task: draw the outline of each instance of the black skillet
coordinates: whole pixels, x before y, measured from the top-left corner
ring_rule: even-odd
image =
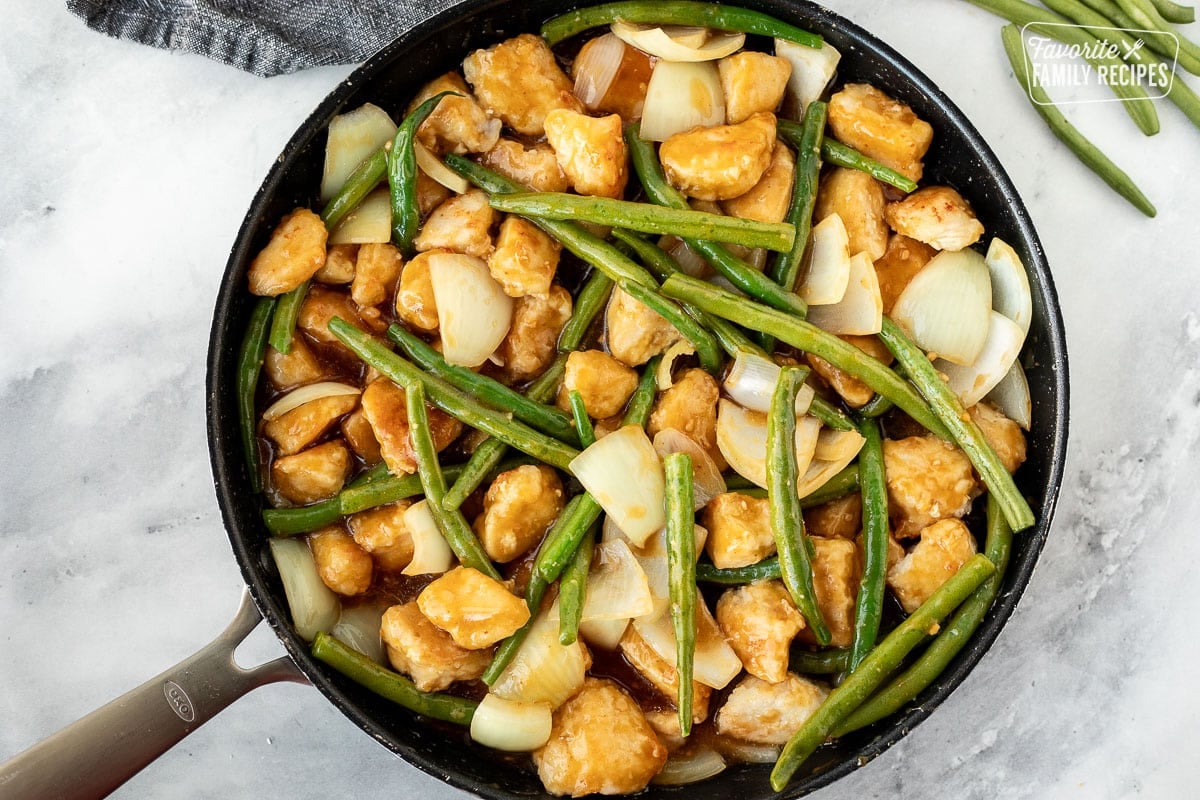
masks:
[[[461,789],[489,798],[546,797],[535,773],[513,768],[511,760],[430,725],[320,665],[293,631],[279,578],[267,553],[260,498],[249,490],[239,440],[235,387],[237,353],[253,300],[246,290],[246,267],[283,214],[298,206],[314,206],[322,168],[326,125],[334,115],[369,101],[397,113],[425,82],[459,65],[466,52],[539,27],[549,17],[589,2],[468,0],[405,32],[337,87],[300,127],[276,162],[252,202],[232,250],[215,307],[208,361],[207,400],[210,449],[217,496],[233,550],[254,603],[244,599],[237,618],[224,634],[199,653],[0,767],[0,789],[6,798],[102,797],[244,692],[273,680],[308,680],[369,735],[422,770]],[[911,105],[935,130],[934,144],[926,159],[925,182],[954,185],[970,200],[989,233],[1012,243],[1030,271],[1034,316],[1024,356],[1034,406],[1028,458],[1017,479],[1038,517],[1037,527],[1018,535],[1001,593],[978,632],[942,675],[903,712],[818,750],[782,797],[798,797],[824,786],[872,760],[928,716],[966,676],[993,642],[1021,596],[1046,538],[1062,475],[1067,435],[1068,383],[1064,330],[1045,255],[1025,208],[1004,170],[972,125],[934,84],[891,48],[825,8],[795,0],[747,0],[741,3],[821,34],[842,53],[838,81],[866,81]],[[752,799],[773,797],[765,766],[742,765],[695,786],[650,788],[641,798]],[[233,649],[257,623],[256,605],[290,655],[252,670],[241,670],[232,660]]]

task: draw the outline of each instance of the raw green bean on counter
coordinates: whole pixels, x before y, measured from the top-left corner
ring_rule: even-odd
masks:
[[[596,441],[595,433],[586,409],[582,395],[578,390],[570,390],[568,397],[581,448],[585,449]]]
[[[1148,217],[1156,217],[1156,209],[1136,185],[1133,180],[1070,123],[1052,102],[1040,85],[1030,81],[1025,60],[1026,54],[1019,29],[1010,24],[1002,28],[1002,38],[1006,54],[1018,80],[1028,92],[1034,109],[1046,122],[1055,136],[1065,143],[1084,164],[1113,189]]]
[[[977,425],[966,413],[954,392],[941,377],[924,352],[889,318],[885,317],[879,336],[907,373],[910,379],[949,432],[954,443],[962,449],[1002,508],[1005,518],[1014,531],[1024,530],[1034,524],[1035,519],[1031,509],[1007,470]]]
[[[466,726],[470,724],[478,703],[470,699],[445,694],[424,692],[417,689],[414,683],[405,676],[387,669],[328,633],[318,632],[312,643],[311,651],[314,658],[328,665],[352,680],[379,695],[423,716]]]
[[[984,552],[997,569],[992,576],[967,599],[914,663],[845,719],[833,732],[836,737],[866,726],[898,711],[932,683],[969,641],[990,608],[999,591],[1007,567],[1012,545],[1012,532],[993,497],[989,494],[987,508],[987,535]]]
[[[272,317],[268,342],[272,348],[282,354],[289,354],[291,350],[291,344],[298,317],[311,281],[305,281],[296,288],[282,295],[278,299],[275,312]]]
[[[351,174],[341,188],[326,205],[321,213],[321,217],[329,231],[335,230],[342,221],[386,176],[388,163],[387,151],[381,148],[365,159]]]
[[[580,541],[572,558],[562,573],[559,588],[559,642],[566,647],[576,642],[583,609],[586,599],[587,581],[595,546],[594,530],[590,530]]]
[[[406,387],[418,382],[423,383],[432,404],[467,425],[482,431],[529,455],[555,467],[565,469],[578,453],[576,449],[548,436],[485,406],[442,380],[427,374],[414,364],[395,353],[381,342],[338,317],[334,317],[328,324],[329,330],[359,358],[395,382]]]
[[[417,130],[445,96],[450,95],[461,97],[457,92],[445,91],[425,100],[402,121],[396,132],[387,160],[387,176],[389,188],[392,223],[392,240],[407,258],[415,253],[413,243],[420,225],[420,214],[417,185],[418,171],[414,146]]]
[[[805,321],[726,291],[709,283],[678,273],[670,277],[662,286],[663,293],[682,301],[692,303],[709,312],[730,320],[736,320],[745,327],[769,334],[797,348],[814,354],[858,378],[875,391],[886,396],[919,424],[944,439],[950,438],[947,428],[916,391],[891,369],[854,346]]]
[[[256,428],[255,400],[258,381],[265,355],[269,325],[276,302],[275,298],[263,297],[258,300],[252,311],[240,349],[237,370],[237,393],[239,426],[250,485],[253,492],[259,493],[262,489]]]
[[[694,661],[696,640],[696,607],[697,601],[693,472],[691,457],[684,453],[670,453],[663,458],[666,493],[666,540],[667,546],[669,607],[676,644],[676,667],[678,679],[678,692],[676,701],[682,737],[690,735],[692,722]]]
[[[803,317],[807,311],[807,305],[800,297],[784,289],[768,277],[736,257],[724,245],[684,236],[685,242],[712,265],[714,269],[742,291],[774,307]],[[654,202],[669,208],[684,209],[690,208],[685,197],[667,181],[653,144],[640,138],[634,125],[630,124],[624,129],[631,162],[647,195]]]
[[[393,324],[387,329],[387,337],[401,348],[408,357],[420,367],[458,389],[501,411],[510,412],[517,419],[561,441],[571,444],[576,443],[576,433],[570,417],[559,409],[534,400],[491,378],[464,367],[451,364],[427,343],[399,325]]]
[[[1195,11],[1194,7],[1177,4],[1171,0],[1151,0],[1153,6],[1166,21],[1177,24],[1189,24],[1195,21]]]
[[[828,110],[827,104],[821,101],[812,101],[805,110],[802,123],[793,123],[794,135],[789,135],[790,129],[777,122],[777,133],[796,148],[795,173],[790,204],[785,219],[795,226],[796,235],[792,248],[777,256],[770,275],[785,290],[794,291],[808,245],[817,193],[819,175],[821,167],[821,148]]]
[[[859,467],[862,504],[862,548],[864,552],[863,570],[857,593],[854,632],[848,669],[851,673],[858,667],[875,644],[880,626],[885,596],[889,541],[887,486],[885,477],[880,426],[874,419],[867,418],[860,421],[859,429],[865,440],[859,456]]]
[[[807,540],[797,489],[799,477],[795,443],[796,420],[795,409],[796,397],[805,375],[796,367],[782,367],[773,395],[767,422],[767,476],[770,523],[778,554],[781,576],[795,604],[803,615],[818,644],[829,645],[831,635],[817,602]]]
[[[462,565],[472,568],[496,580],[501,580],[501,576],[488,557],[470,525],[459,511],[444,508],[443,502],[447,489],[445,476],[440,465],[428,419],[425,386],[418,381],[406,387],[406,408],[409,433],[421,482],[431,514],[447,543]]]
[[[1156,31],[1174,35],[1178,43],[1179,55],[1189,60],[1200,58],[1200,47],[1186,37],[1173,30],[1169,21],[1164,18],[1151,0],[1116,0],[1118,6],[1142,28],[1149,31]]]
[[[864,702],[918,644],[986,580],[995,572],[995,566],[985,555],[977,554],[970,559],[924,603],[892,631],[840,685],[833,689],[819,708],[803,722],[786,744],[771,773],[771,786],[776,791],[783,791],[801,765],[831,733],[837,725]]]
[[[606,26],[617,21],[663,25],[684,25],[742,32],[780,38],[814,48],[822,47],[822,37],[784,22],[766,14],[748,9],[688,0],[633,0],[625,2],[616,2],[576,10],[551,19],[541,27],[542,37],[552,46],[565,39],[599,26]]]
[[[791,224],[762,222],[689,209],[669,208],[650,204],[603,197],[594,197],[552,192],[524,192],[490,196],[489,202],[493,209],[504,212],[563,221],[576,221],[623,228],[649,234],[669,234],[739,245],[750,248],[760,247],[777,251],[789,250],[797,234]]]
[[[906,193],[911,193],[917,189],[918,185],[915,181],[848,146],[834,139],[826,138],[821,144],[821,153],[825,162],[836,166],[854,169],[868,173],[881,182],[892,186]],[[781,132],[785,129],[781,127]]]

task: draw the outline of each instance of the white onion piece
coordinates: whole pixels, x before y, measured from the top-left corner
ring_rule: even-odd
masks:
[[[836,303],[810,307],[807,320],[830,333],[841,335],[866,335],[878,333],[882,326],[883,302],[876,272],[871,257],[864,252],[856,254],[850,259],[849,280],[843,297]]]
[[[956,364],[969,365],[978,357],[987,339],[992,301],[990,272],[983,256],[970,248],[958,251],[937,253],[914,277],[896,300],[892,310],[892,318],[923,349]]]
[[[751,248],[734,244],[726,244],[726,249],[757,271],[762,272],[765,268],[768,252],[765,248]],[[697,210],[720,214],[724,213],[719,204],[703,201],[691,201],[691,207]]]
[[[747,409],[764,413],[769,411],[774,391],[781,372],[780,366],[773,361],[749,351],[741,350],[735,358],[734,362],[723,383],[724,390],[735,402]],[[798,416],[807,413],[815,393],[811,386],[806,383],[800,387],[796,401],[796,412]]]
[[[646,575],[625,541],[616,540],[601,543],[596,546],[593,563],[588,575],[585,599],[581,614],[581,621],[627,619],[652,613],[654,605]]]
[[[558,600],[547,612],[535,617],[526,638],[512,660],[492,686],[492,692],[505,699],[531,703],[545,702],[555,709],[568,699],[583,685],[590,660],[585,647],[578,640],[570,646],[559,643]]]
[[[840,53],[826,40],[819,49],[776,38],[775,43],[775,56],[786,59],[792,67],[788,82],[788,92],[796,106],[796,119],[800,118],[809,103],[820,98],[836,71],[840,58]]]
[[[614,620],[599,620],[581,621],[578,629],[579,635],[592,647],[612,651],[617,648],[621,639],[631,620],[627,619],[616,619]]]
[[[329,632],[337,623],[340,611],[339,597],[320,579],[314,558],[306,542],[301,539],[271,538],[268,543],[269,548],[282,582],[294,625],[298,634],[307,641],[311,641],[318,632]]]
[[[546,744],[551,735],[553,710],[548,702],[528,703],[506,699],[489,692],[478,704],[470,724],[470,736],[476,742],[498,750],[510,752],[530,752]]]
[[[611,32],[622,41],[651,55],[670,62],[708,62],[728,56],[740,49],[744,43],[745,37],[744,33],[720,33],[712,37],[705,28],[651,26],[619,21],[611,24]]]
[[[1023,368],[1019,360],[1015,360],[1009,371],[988,394],[985,399],[993,403],[1007,417],[1015,422],[1026,431],[1030,430],[1032,421],[1032,405],[1029,387]]]
[[[857,455],[860,450],[865,439],[856,432],[852,431],[838,432],[845,437],[847,447],[838,450],[844,453],[843,457],[837,460],[829,461],[824,461],[813,459],[806,470],[802,473],[798,481],[798,497],[803,498],[820,488],[850,463]]]
[[[812,230],[811,259],[803,279],[797,289],[797,293],[810,305],[834,304],[842,300],[850,280],[851,263],[848,234],[842,219],[835,211],[814,226]]]
[[[437,525],[425,499],[407,508],[403,515],[404,524],[410,533],[413,543],[413,556],[409,564],[404,567],[401,574],[412,575],[444,573],[450,569],[454,562],[454,555]]]
[[[386,187],[381,187],[368,194],[354,209],[350,211],[330,234],[328,244],[377,244],[392,241],[390,193]]]
[[[1027,272],[1020,258],[1013,248],[998,237],[993,237],[984,260],[990,270],[992,294],[992,308],[1021,327],[1023,334],[1027,334],[1032,318],[1032,297]]]
[[[320,190],[320,199],[323,204],[329,201],[343,186],[346,180],[363,161],[393,139],[398,127],[388,114],[379,107],[368,103],[352,111],[335,116],[329,123],[323,175]]]
[[[472,256],[454,253],[438,253],[428,256],[430,280],[436,304],[443,357],[452,364],[474,368],[482,365],[499,346],[507,334],[511,324],[514,302],[491,275],[485,262]]]
[[[371,602],[359,604],[343,609],[337,623],[331,631],[332,635],[359,652],[367,656],[377,663],[386,664],[386,655],[380,633],[383,614],[389,606],[386,602]]]
[[[765,413],[747,410],[723,397],[719,402],[716,438],[719,449],[728,463],[738,474],[762,488],[767,486],[766,447],[767,443],[767,417]],[[813,457],[820,429],[820,421],[806,414],[797,418],[795,439],[798,471],[803,475]]]
[[[819,433],[813,457],[815,461],[841,461],[848,458],[852,459],[861,449],[863,442],[863,437],[856,431],[824,428]]]
[[[714,689],[722,689],[743,669],[738,657],[726,640],[705,602],[696,602],[696,642],[694,660],[694,680]],[[676,647],[672,621],[669,614],[664,614],[653,620],[647,618],[635,619],[633,623],[635,629],[660,658],[664,659],[673,669],[676,665]]]
[[[575,77],[573,92],[588,110],[596,110],[608,92],[622,65],[626,44],[612,33],[608,33],[588,42],[581,50],[573,66]]]
[[[666,428],[656,433],[652,443],[656,452],[662,457],[672,453],[684,453],[690,456],[693,475],[693,505],[697,511],[715,497],[727,491],[726,483],[717,465],[710,455],[696,442],[686,434],[676,429]]]
[[[658,531],[641,547],[631,547],[631,552],[637,561],[646,577],[653,601],[653,608],[648,614],[642,615],[641,619],[656,619],[667,611],[669,604],[669,578],[665,528]],[[610,520],[606,518],[602,530],[602,542],[629,541],[624,533]],[[694,525],[696,559],[702,552],[707,539],[708,530],[699,525]]]
[[[680,356],[694,354],[695,350],[693,345],[686,340],[682,339],[669,347],[660,360],[656,373],[656,389],[661,392],[669,389],[674,385],[673,374],[674,363]]]
[[[1018,324],[996,311],[990,311],[988,336],[983,349],[971,365],[961,366],[942,359],[935,360],[934,365],[947,379],[948,384],[965,408],[973,406],[993,389],[1007,375],[1019,354],[1025,338],[1024,332]]]
[[[698,126],[707,127],[724,124],[725,118],[724,98],[716,65],[711,62],[686,63],[661,60],[655,64],[647,88],[640,128],[640,136],[649,141],[661,142],[673,135]]]
[[[665,525],[665,482],[662,464],[643,428],[638,425],[628,425],[604,437],[587,448],[569,464],[570,471],[614,521],[634,545],[641,546],[653,534]]]
[[[673,236],[663,236],[659,242],[659,246],[666,250],[675,260],[682,272],[690,276],[702,278],[712,273],[711,265],[701,256],[689,247],[683,240]]]
[[[413,146],[416,162],[421,171],[442,186],[458,194],[466,193],[470,187],[469,181],[451,169],[431,151],[418,141],[413,140]]]
[[[710,778],[724,771],[726,764],[721,755],[711,748],[702,747],[688,753],[675,753],[670,756],[660,772],[650,782],[657,785],[686,785]]]
[[[300,387],[288,393],[277,400],[263,412],[262,417],[264,421],[271,421],[309,402],[329,397],[356,395],[360,394],[360,389],[340,382],[324,381]]]

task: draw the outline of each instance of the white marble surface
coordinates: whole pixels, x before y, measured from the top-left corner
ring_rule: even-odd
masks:
[[[0,759],[7,758],[199,648],[222,628],[236,607],[241,585],[211,490],[202,391],[210,311],[229,247],[252,194],[292,130],[349,69],[326,69],[265,81],[207,61],[108,39],[87,30],[57,4],[0,0],[0,342]],[[979,668],[932,718],[881,759],[817,796],[828,800],[888,797],[1029,798],[1191,797],[1197,770],[1190,742],[1200,731],[1200,697],[1193,685],[1200,597],[1194,532],[1200,482],[1200,287],[1193,239],[1199,213],[1200,135],[1172,106],[1161,104],[1163,133],[1145,141],[1113,105],[1073,109],[1103,148],[1135,175],[1161,212],[1147,221],[1083,170],[1043,127],[1009,78],[994,18],[962,2],[841,0],[835,8],[888,40],[942,85],[987,137],[1027,201],[1053,266],[1066,318],[1073,380],[1072,441],[1059,512],[1041,563],[1015,616]],[[360,732],[310,687],[276,684],[242,699],[126,785],[117,798],[272,797],[446,798],[463,796],[407,766]],[[246,649],[249,663],[282,652],[270,634],[260,630]]]

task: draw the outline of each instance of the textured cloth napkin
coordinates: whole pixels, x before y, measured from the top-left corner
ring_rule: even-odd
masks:
[[[317,66],[355,63],[363,61],[409,27],[454,4],[455,0],[67,0],[67,8],[93,29],[117,37],[165,49],[197,53],[264,77]]]

